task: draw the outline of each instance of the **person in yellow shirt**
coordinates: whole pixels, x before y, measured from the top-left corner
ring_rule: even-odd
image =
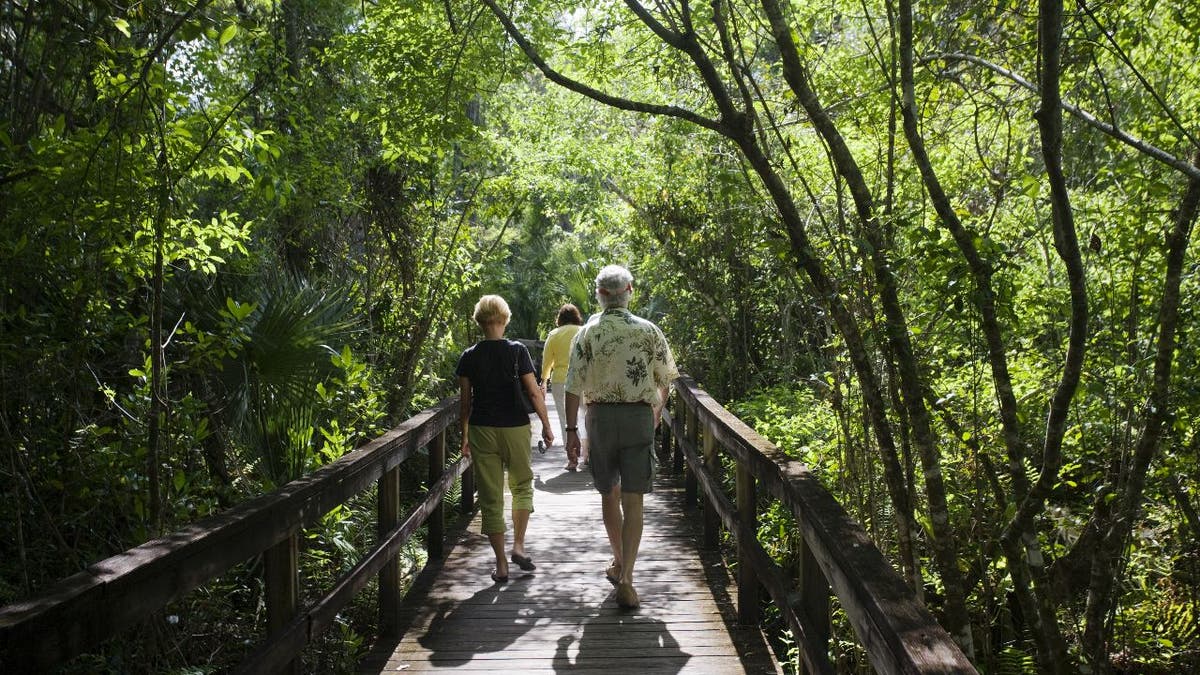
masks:
[[[565,389],[571,348],[574,339],[583,323],[581,312],[575,305],[569,303],[561,306],[557,314],[556,327],[545,338],[542,360],[542,381],[543,395],[549,386],[558,413],[561,435],[565,442],[566,435],[565,426]],[[580,448],[567,448],[567,458],[568,462],[564,468],[568,471],[577,471],[580,455],[586,463],[588,452],[585,432],[580,437]]]

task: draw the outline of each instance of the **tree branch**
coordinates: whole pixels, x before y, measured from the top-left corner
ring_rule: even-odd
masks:
[[[1114,125],[1105,122],[1079,107],[1065,101],[1060,101],[1061,108],[1079,120],[1118,141],[1127,145],[1193,179],[1200,179],[1200,169],[1185,160],[1119,129]],[[973,55],[958,53],[944,53],[921,59],[922,63],[936,60],[968,62],[985,68],[1032,92],[1038,91],[1035,85],[1018,74],[999,65]]]
[[[549,79],[556,84],[606,105],[619,109],[650,114],[674,117],[685,120],[714,131],[722,132],[723,126],[719,121],[713,120],[681,107],[640,102],[612,95],[589,86],[562,74],[550,66],[513,22],[507,13],[493,0],[482,0],[502,24],[506,32],[518,45],[534,65]]]
[[[1194,148],[1200,149],[1200,142],[1181,121],[1168,104],[1135,65],[1126,52],[1116,41],[1110,32],[1104,26],[1088,4],[1083,0],[1078,0],[1078,7],[1091,19],[1104,36],[1122,63],[1126,65],[1171,121],[1179,132],[1191,142]]]

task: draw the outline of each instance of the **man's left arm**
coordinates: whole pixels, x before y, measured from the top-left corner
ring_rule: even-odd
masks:
[[[590,361],[587,351],[581,341],[586,339],[586,335],[582,329],[576,335],[569,350],[568,365],[568,372],[564,385],[565,397],[564,401],[566,410],[559,413],[564,415],[565,426],[568,430],[564,439],[564,444],[569,454],[578,453],[581,447],[581,443],[577,430],[579,408],[589,370]]]
[[[666,406],[670,390],[670,384],[679,374],[669,346],[660,329],[655,326],[655,330],[657,346],[652,363],[653,376],[658,389],[658,405],[654,407],[654,415],[655,429],[660,424],[662,409]]]
[[[666,406],[669,394],[669,388],[665,386],[659,386],[659,404],[653,408],[654,418],[654,426],[656,429],[660,426],[662,411]]]

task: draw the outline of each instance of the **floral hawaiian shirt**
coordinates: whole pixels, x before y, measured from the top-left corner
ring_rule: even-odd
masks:
[[[660,329],[650,321],[636,316],[624,308],[612,308],[589,320],[576,336],[570,359],[565,389],[589,402],[645,402],[655,407],[660,407],[659,389],[667,387],[679,374],[670,349]]]

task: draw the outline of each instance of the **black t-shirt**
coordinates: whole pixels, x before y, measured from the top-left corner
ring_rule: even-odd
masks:
[[[473,425],[497,427],[515,427],[529,424],[529,416],[523,411],[522,404],[517,400],[513,382],[514,362],[518,375],[535,372],[528,349],[521,343],[506,339],[482,340],[465,350],[458,361],[455,373],[457,377],[465,377],[471,382],[472,396],[472,405],[469,423]]]

